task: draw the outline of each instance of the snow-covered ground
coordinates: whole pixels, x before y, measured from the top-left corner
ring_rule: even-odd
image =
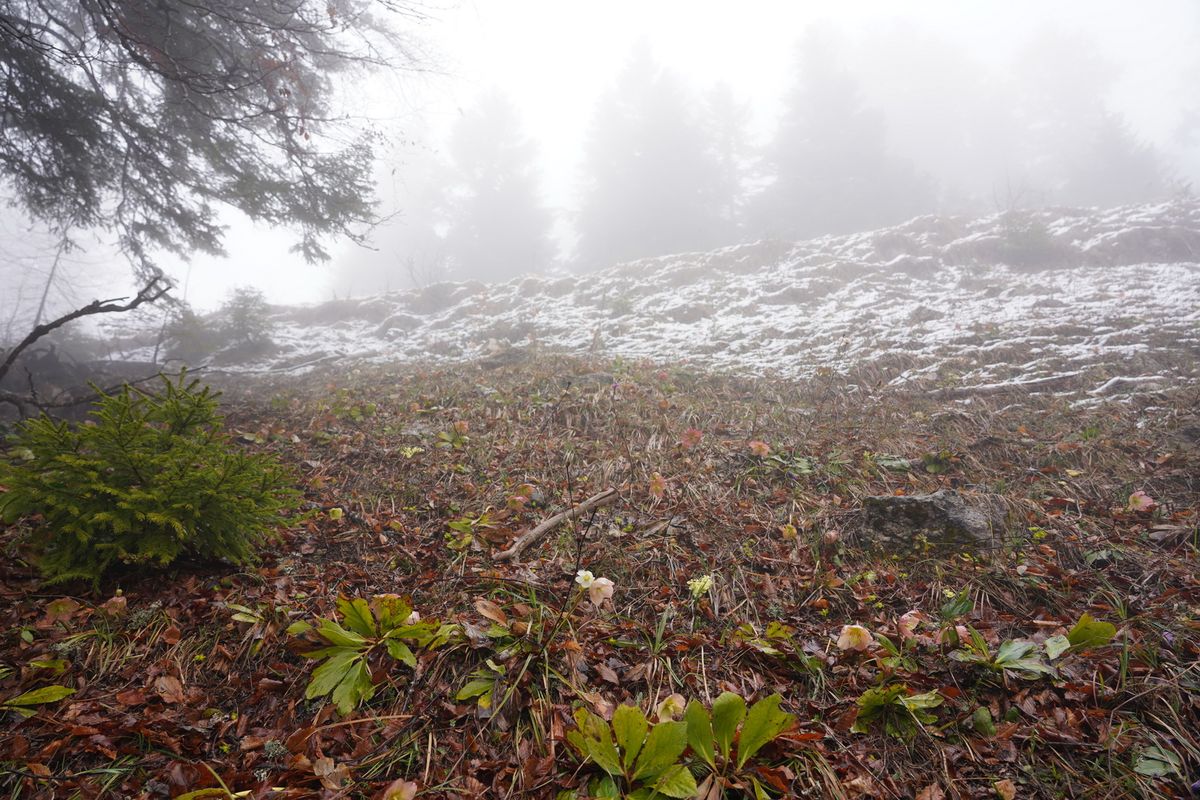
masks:
[[[921,385],[950,395],[995,391],[1023,381],[1029,390],[1062,391],[1095,399],[1197,380],[1200,351],[1200,200],[1105,210],[1057,209],[972,219],[928,215],[888,229],[796,243],[764,242],[643,260],[586,275],[532,276],[497,285],[442,283],[416,291],[276,310],[277,353],[244,369],[299,368],[318,360],[441,361],[482,359],[485,364],[518,360],[532,349],[699,363],[730,371],[805,377],[824,369],[866,374],[888,383]]]

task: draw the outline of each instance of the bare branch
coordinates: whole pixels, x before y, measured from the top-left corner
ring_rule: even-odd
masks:
[[[562,523],[587,513],[592,510],[603,506],[615,501],[618,497],[617,490],[612,487],[589,498],[580,504],[568,510],[548,518],[533,529],[519,536],[508,549],[494,555],[495,560],[514,560],[529,546]]]
[[[23,340],[9,351],[5,359],[0,365],[0,382],[4,378],[23,351],[40,339],[55,330],[72,321],[86,316],[109,313],[120,313],[132,310],[145,303],[152,303],[165,295],[172,288],[162,274],[153,276],[129,303],[121,303],[125,298],[116,298],[105,300],[97,300],[51,321],[35,326]]]

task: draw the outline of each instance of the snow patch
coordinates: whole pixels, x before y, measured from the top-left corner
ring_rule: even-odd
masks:
[[[1081,392],[1092,398],[1108,398],[1196,380],[1200,345],[1200,200],[1179,201],[1114,209],[1054,209],[973,219],[925,216],[885,230],[792,243],[767,241],[634,262],[587,275],[530,275],[499,285],[442,283],[415,291],[280,310],[276,315],[278,352],[269,360],[240,366],[248,371],[300,365],[336,355],[347,360],[448,362],[495,356],[495,348],[539,349],[669,361],[685,360],[729,371],[806,378],[828,369],[844,372],[869,370],[891,385],[921,384],[955,395],[1006,390]]]

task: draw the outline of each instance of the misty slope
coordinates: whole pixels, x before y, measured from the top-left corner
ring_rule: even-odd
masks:
[[[532,276],[497,285],[442,283],[420,290],[298,308],[280,308],[275,316],[277,352],[252,368],[290,367],[337,356],[385,361],[481,359],[486,364],[517,361],[534,348],[662,360],[686,360],[726,370],[805,377],[825,368],[862,374],[864,380],[921,385],[949,394],[999,390],[1008,381],[1034,381],[1033,388],[1111,396],[1164,384],[1195,381],[1200,350],[1200,201],[1185,201],[1105,210],[1056,209],[973,219],[927,216],[887,229],[796,243],[764,242],[638,261],[584,276]]]

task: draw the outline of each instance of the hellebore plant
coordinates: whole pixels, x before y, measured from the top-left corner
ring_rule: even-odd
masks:
[[[587,592],[590,602],[598,609],[606,599],[611,601],[616,586],[610,579],[602,577],[597,578],[589,570],[581,569],[576,574],[575,582],[583,590]]]
[[[836,643],[838,648],[843,651],[865,652],[874,643],[874,639],[869,629],[857,624],[843,626]]]

